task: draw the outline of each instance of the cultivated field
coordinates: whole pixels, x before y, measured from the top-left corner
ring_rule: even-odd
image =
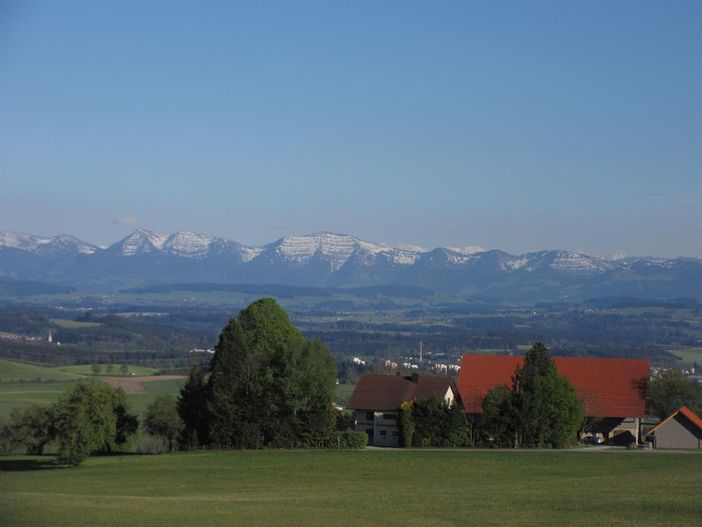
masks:
[[[13,408],[25,408],[33,404],[47,405],[57,400],[70,385],[82,380],[92,381],[95,377],[86,374],[89,370],[89,365],[61,367],[46,367],[20,363],[0,359],[0,426],[6,420]],[[99,381],[124,388],[132,412],[142,415],[148,404],[160,395],[169,394],[177,396],[185,380],[184,376],[165,375],[161,376],[149,375],[156,370],[130,365],[130,371],[143,372],[142,376],[98,376]]]
[[[356,526],[573,525],[699,526],[702,522],[702,455],[656,452],[572,452],[397,451],[368,450],[360,451],[248,451],[184,453],[171,455],[92,458],[79,468],[53,468],[49,458],[26,457],[0,458],[0,525],[42,526],[47,525],[139,526],[208,525]]]

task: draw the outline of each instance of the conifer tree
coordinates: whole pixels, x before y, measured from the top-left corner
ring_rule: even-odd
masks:
[[[188,379],[180,392],[177,405],[178,412],[184,424],[183,430],[181,434],[180,443],[183,448],[195,448],[199,446],[208,444],[208,419],[209,415],[207,393],[208,388],[204,369],[201,363],[197,362],[191,367]]]

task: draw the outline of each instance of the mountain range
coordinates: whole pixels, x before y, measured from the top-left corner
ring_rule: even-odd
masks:
[[[487,250],[477,247],[424,249],[417,247],[395,247],[367,242],[352,236],[324,232],[310,235],[286,237],[262,246],[247,246],[232,240],[184,231],[168,234],[140,229],[104,249],[68,235],[45,237],[0,230],[0,276],[7,280],[35,281],[93,291],[116,291],[121,289],[162,284],[202,283],[276,284],[312,287],[359,287],[377,285],[420,287],[439,292],[501,301],[563,301],[598,297],[627,296],[646,298],[702,298],[702,260],[694,258],[656,258],[648,257],[602,258],[566,250],[547,250],[515,255],[499,250]]]

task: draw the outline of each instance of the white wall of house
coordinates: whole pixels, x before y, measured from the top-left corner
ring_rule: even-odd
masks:
[[[447,405],[448,406],[452,406],[455,400],[455,397],[452,389],[448,388],[446,393],[444,397],[444,400]]]

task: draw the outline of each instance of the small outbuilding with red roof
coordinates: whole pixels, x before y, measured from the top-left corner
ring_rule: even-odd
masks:
[[[653,440],[654,448],[700,449],[702,449],[702,418],[686,407],[682,407],[645,434]]]

